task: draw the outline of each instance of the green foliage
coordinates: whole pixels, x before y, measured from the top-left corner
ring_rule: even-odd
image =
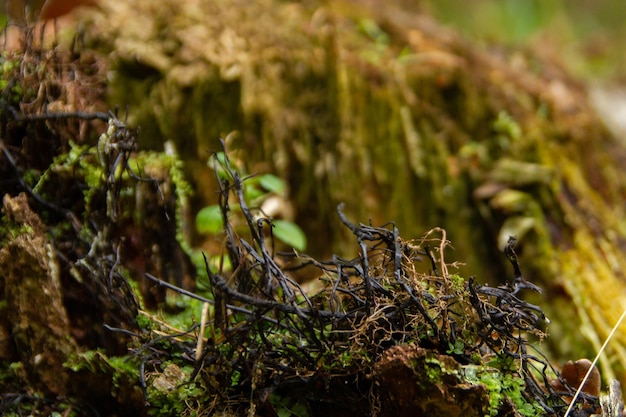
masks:
[[[154,374],[149,380],[146,392],[147,396],[147,400],[150,406],[148,412],[149,416],[179,416],[200,415],[200,404],[207,404],[210,400],[207,396],[206,390],[199,384],[194,382],[189,382],[189,377],[193,371],[192,367],[186,366],[182,368],[170,362],[165,362],[160,366],[163,370]]]
[[[299,227],[293,222],[282,220],[275,220],[272,222],[273,228],[272,233],[278,239],[297,250],[302,251],[306,249],[306,236],[300,227]]]
[[[442,370],[442,366],[440,362],[435,359],[427,358],[426,361],[426,374],[430,383],[434,384],[438,383],[441,377]]]
[[[99,350],[89,350],[70,356],[63,365],[74,372],[87,371],[93,374],[108,374],[112,376],[114,381],[118,381],[121,379],[135,379],[138,375],[138,364],[131,356],[117,357],[109,357]]]
[[[463,341],[459,339],[457,339],[454,344],[450,343],[449,344],[449,348],[447,352],[449,354],[459,355],[463,355],[464,351],[465,345]]]
[[[39,178],[33,190],[36,193],[46,196],[45,188],[58,181],[59,176],[62,178],[75,176],[83,179],[86,186],[83,191],[85,207],[88,212],[91,210],[92,200],[94,197],[104,185],[104,173],[101,166],[97,162],[90,154],[91,147],[88,145],[78,145],[70,139],[69,143],[70,149],[67,153],[56,156],[53,162]]]
[[[183,308],[174,311],[179,311],[174,314],[170,313],[162,318],[167,322],[169,326],[180,329],[185,329],[189,328],[195,324],[200,322],[203,302],[195,299],[185,299],[184,309]]]
[[[0,367],[0,386],[4,387],[7,392],[11,390],[17,390],[23,382],[20,376],[25,372],[24,367],[22,362],[14,362],[9,364],[3,364]],[[0,309],[0,314],[5,314],[1,308]]]
[[[457,293],[463,293],[466,291],[465,288],[466,281],[465,278],[457,274],[449,274],[448,278],[452,286],[452,289]]]
[[[513,0],[496,1],[488,0],[474,2],[466,7],[462,7],[459,3],[449,0],[439,0],[427,2],[439,19],[479,38],[495,39],[520,42],[529,38],[538,31],[550,24],[557,15],[560,7],[558,2],[517,1]]]
[[[213,234],[217,234],[223,229],[224,225],[221,210],[219,205],[211,205],[204,208],[200,210],[196,216],[196,228],[199,233]]]
[[[543,408],[537,404],[528,402],[524,396],[525,384],[524,380],[511,369],[509,369],[510,359],[500,358],[491,363],[499,364],[503,366],[500,370],[496,367],[467,365],[464,369],[464,376],[467,381],[474,384],[481,384],[487,389],[489,398],[489,408],[487,416],[497,416],[501,407],[506,399],[510,400],[514,404],[516,409],[521,415],[529,417],[545,415]]]
[[[500,374],[496,371],[492,372],[487,372],[481,373],[479,378],[479,382],[486,387],[489,393],[489,416],[496,416],[498,413],[498,409],[500,405],[504,399],[502,391],[502,385],[500,379]]]
[[[15,75],[17,71],[19,71],[20,62],[17,56],[11,56],[8,52],[4,51],[0,56],[0,90],[5,99],[12,105],[19,103],[22,99],[24,92],[22,86],[15,82],[16,78]],[[3,91],[8,88],[10,89],[7,91]]]
[[[152,319],[147,316],[143,314],[138,314],[136,318],[136,321],[139,328],[143,330],[150,330],[154,327],[154,323]]]
[[[425,365],[426,375],[431,383],[436,384],[441,382],[441,377],[444,375],[458,375],[458,371],[455,369],[448,369],[445,364],[440,361],[434,357],[427,357],[425,360]]]
[[[247,176],[241,163],[237,163],[227,158],[224,152],[218,152],[210,158],[208,164],[222,181],[232,181],[226,164],[235,164],[232,168],[243,180],[243,194],[246,205],[254,210],[258,217],[272,215],[263,212],[263,204],[270,197],[285,197],[286,187],[284,180],[274,175],[270,174]],[[307,243],[306,236],[300,227],[288,220],[277,219],[272,221],[272,235],[287,245],[299,251],[305,250]],[[223,214],[219,205],[210,205],[202,209],[197,213],[195,221],[197,232],[205,234],[218,234],[223,230],[224,226]],[[237,210],[242,209],[238,203],[234,202],[229,205],[232,215],[236,216]]]
[[[285,195],[286,189],[285,182],[280,178],[274,175],[270,174],[265,174],[259,177],[259,184],[262,188],[268,192],[270,192],[281,195]]]

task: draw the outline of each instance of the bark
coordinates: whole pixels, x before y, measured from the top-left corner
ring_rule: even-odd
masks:
[[[36,389],[57,395],[67,395],[68,376],[63,364],[71,355],[77,353],[77,347],[69,337],[70,331],[69,321],[63,303],[63,298],[58,265],[52,245],[45,233],[45,227],[42,221],[30,208],[25,193],[15,198],[5,195],[3,213],[11,221],[10,230],[21,230],[21,234],[12,240],[0,250],[0,264],[2,272],[0,288],[5,288],[1,298],[7,301],[6,314],[9,328],[7,333],[11,334],[17,357],[24,365],[29,385]]]

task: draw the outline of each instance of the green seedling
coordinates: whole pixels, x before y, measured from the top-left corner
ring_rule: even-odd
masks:
[[[240,164],[232,167],[234,171],[243,179],[243,197],[247,207],[253,212],[255,218],[270,217],[271,213],[264,213],[265,205],[272,197],[285,198],[286,186],[284,180],[272,174],[267,174],[248,176]],[[288,220],[272,219],[271,223],[272,227],[271,234],[285,244],[299,251],[306,250],[306,237],[302,229],[293,222]],[[224,218],[219,205],[210,205],[200,210],[196,217],[196,228],[199,233],[208,234],[220,234],[224,228]],[[220,181],[231,181],[230,175],[225,165],[234,161],[227,161],[225,152],[218,152],[210,158],[208,164],[215,172]],[[241,206],[236,201],[228,205],[231,209],[230,215],[234,217],[241,216]]]

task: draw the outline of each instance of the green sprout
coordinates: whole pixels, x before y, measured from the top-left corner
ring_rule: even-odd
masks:
[[[284,180],[272,174],[266,174],[251,176],[247,176],[241,166],[232,167],[243,179],[243,194],[246,205],[255,209],[259,216],[265,216],[263,209],[263,203],[267,202],[270,197],[285,197],[286,187]],[[272,219],[272,235],[285,244],[299,251],[306,250],[306,237],[301,228],[291,221],[279,219]],[[217,234],[224,230],[224,221],[220,205],[210,205],[200,210],[196,216],[196,228],[199,233],[206,234]],[[211,157],[208,164],[216,173],[219,179],[226,181],[230,179],[226,166],[227,162],[225,152],[219,152]],[[237,203],[228,205],[234,210],[241,209]]]

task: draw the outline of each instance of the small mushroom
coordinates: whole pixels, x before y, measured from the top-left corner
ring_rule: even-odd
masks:
[[[585,358],[572,362],[571,360],[565,363],[561,371],[561,379],[570,387],[577,390],[592,365],[591,361]],[[598,396],[600,393],[601,381],[601,377],[598,369],[594,367],[584,385],[582,391],[593,396]],[[551,385],[558,390],[564,390],[562,383],[558,380],[554,380]]]

